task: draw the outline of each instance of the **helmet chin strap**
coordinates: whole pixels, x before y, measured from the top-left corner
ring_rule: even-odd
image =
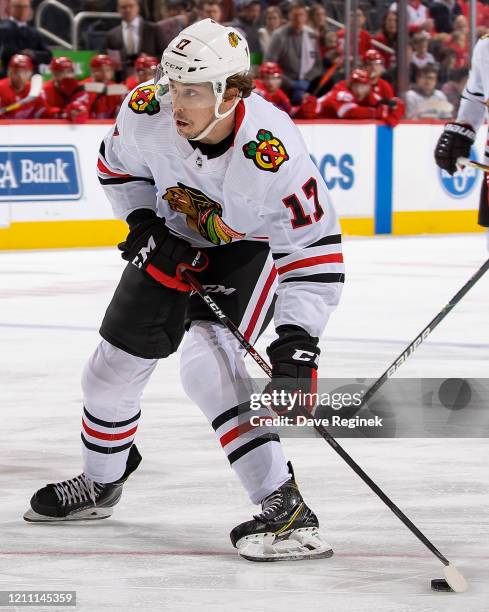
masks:
[[[221,114],[218,110],[223,98],[222,94],[216,96],[216,101],[214,109],[214,113],[215,117],[209,124],[205,129],[196,136],[187,140],[198,141],[202,139],[208,135],[217,124],[218,122],[227,117],[234,111],[241,98],[240,96],[237,96],[235,101],[229,110]]]

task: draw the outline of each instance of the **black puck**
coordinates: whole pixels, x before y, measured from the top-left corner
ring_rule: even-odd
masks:
[[[431,582],[431,589],[435,591],[442,592],[453,592],[453,591],[445,579],[432,579]]]

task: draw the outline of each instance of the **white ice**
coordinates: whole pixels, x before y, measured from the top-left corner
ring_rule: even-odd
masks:
[[[442,566],[321,439],[284,439],[285,452],[292,459],[305,500],[319,515],[323,532],[335,550],[334,558],[296,563],[255,564],[239,559],[228,538],[229,529],[255,512],[233,474],[206,420],[184,395],[178,377],[178,354],[160,363],[146,391],[137,442],[144,458],[141,467],[126,485],[123,498],[111,519],[90,524],[32,525],[21,520],[33,492],[43,484],[77,475],[80,470],[80,374],[84,361],[98,341],[97,328],[123,267],[115,249],[0,253],[1,498],[0,511],[0,590],[76,589],[79,610],[101,612],[108,610],[179,611],[208,610],[240,611],[429,612],[485,612],[489,611],[488,490],[488,439],[345,439],[343,445],[466,577],[471,587],[465,594],[433,593],[429,581],[442,575]],[[377,377],[487,258],[483,235],[437,236],[346,239],[345,250],[348,275],[343,298],[322,339],[321,376]],[[472,290],[400,370],[398,376],[450,377],[455,376],[486,377],[489,363],[489,272]],[[272,335],[271,327],[257,346],[263,352]]]

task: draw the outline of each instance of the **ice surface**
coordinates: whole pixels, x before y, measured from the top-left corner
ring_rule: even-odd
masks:
[[[238,611],[425,612],[489,612],[488,487],[488,441],[484,439],[344,440],[344,446],[453,563],[469,580],[470,590],[462,595],[431,592],[429,580],[442,576],[442,566],[321,440],[284,439],[287,454],[293,461],[305,499],[319,515],[323,531],[336,553],[332,559],[284,564],[253,564],[238,558],[228,539],[229,529],[255,512],[230,469],[203,415],[186,399],[178,379],[178,355],[160,363],[146,391],[137,442],[144,458],[141,467],[125,488],[124,496],[111,519],[90,524],[32,525],[21,520],[31,494],[44,483],[73,476],[80,472],[80,375],[85,359],[98,341],[97,327],[123,267],[114,249],[0,253],[0,377],[1,381],[0,510],[0,589],[72,589],[78,591],[78,610],[100,612],[108,610],[177,611],[210,610]],[[321,376],[377,377],[487,258],[484,236],[472,236],[350,239],[345,242],[347,277],[343,299],[322,340]],[[489,274],[483,278],[399,371],[398,376],[448,377],[453,376],[487,377],[489,361]],[[271,327],[257,346],[263,352],[272,335]]]

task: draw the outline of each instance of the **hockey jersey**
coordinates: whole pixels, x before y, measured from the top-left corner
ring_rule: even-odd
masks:
[[[155,98],[153,85],[149,82],[139,86],[126,97],[113,128],[102,142],[98,163],[98,176],[116,216],[125,219],[131,211],[140,208],[151,208],[164,218],[171,231],[198,247],[218,247],[240,239],[269,243],[278,279],[275,325],[292,324],[301,326],[314,336],[320,336],[331,312],[338,303],[344,278],[344,271],[339,224],[324,181],[311,159],[298,129],[287,115],[255,93],[237,105],[234,143],[221,157],[209,158],[178,134],[172,116],[168,93],[159,101]]]
[[[55,115],[49,108],[43,95],[41,95],[16,109],[4,114],[0,115],[0,119],[19,119],[49,118]],[[4,108],[22,100],[28,96],[30,88],[30,83],[27,83],[22,91],[16,92],[11,86],[9,78],[0,79],[0,108]]]

